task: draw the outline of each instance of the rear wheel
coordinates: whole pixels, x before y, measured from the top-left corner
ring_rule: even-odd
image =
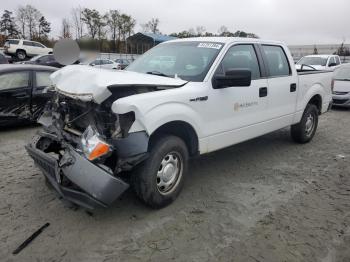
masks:
[[[177,137],[168,135],[160,138],[151,146],[149,158],[138,167],[135,170],[132,175],[132,182],[135,192],[142,201],[148,205],[155,208],[160,208],[169,204],[175,200],[181,191],[188,165],[188,151],[184,141]]]
[[[26,52],[23,50],[18,50],[16,53],[17,58],[20,60],[24,60],[26,57]]]
[[[317,129],[318,123],[318,118],[319,112],[316,106],[312,104],[308,104],[303,114],[301,121],[297,124],[291,126],[291,136],[294,141],[298,143],[307,143],[311,141],[315,134]]]

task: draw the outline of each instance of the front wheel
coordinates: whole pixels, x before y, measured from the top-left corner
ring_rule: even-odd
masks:
[[[188,164],[188,152],[186,144],[178,137],[169,135],[161,137],[151,146],[149,158],[138,167],[135,170],[132,175],[132,181],[133,187],[137,195],[143,202],[152,207],[157,208],[163,207],[173,202],[177,197],[181,191],[183,186]]]
[[[302,118],[300,122],[296,124],[291,126],[291,136],[294,141],[298,143],[307,143],[311,141],[315,134],[317,129],[318,123],[318,118],[319,112],[316,106],[312,104],[308,104],[303,114]]]
[[[26,52],[22,50],[18,50],[16,53],[17,58],[20,60],[24,60],[26,57]]]

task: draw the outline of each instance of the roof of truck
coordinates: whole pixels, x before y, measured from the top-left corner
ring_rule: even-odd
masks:
[[[250,38],[230,37],[194,37],[192,38],[187,38],[177,39],[166,42],[166,43],[173,42],[197,41],[200,42],[214,42],[226,44],[226,43],[239,42],[261,43],[276,44],[284,44],[283,42],[271,40],[267,40],[254,38]]]

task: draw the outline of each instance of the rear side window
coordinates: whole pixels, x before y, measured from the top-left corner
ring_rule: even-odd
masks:
[[[23,41],[23,45],[29,46],[33,46],[33,43],[29,41]]]
[[[231,69],[249,69],[252,74],[252,79],[256,79],[260,78],[260,70],[258,60],[255,51],[254,47],[251,45],[235,45],[230,48],[225,55],[221,63],[221,65],[218,69],[217,74],[223,74],[227,71]]]
[[[266,60],[268,69],[269,76],[272,77],[287,76],[291,74],[291,72],[288,60],[286,55],[282,47],[280,46],[263,45],[262,48],[265,55]]]
[[[337,57],[335,57],[336,61],[336,65],[340,65],[340,59],[337,55]]]
[[[45,47],[41,44],[36,42],[32,42],[32,45],[36,47],[40,47],[43,48]]]
[[[30,86],[29,85],[29,72],[22,71],[24,72],[17,72],[5,73],[0,75],[0,91],[10,89],[21,88]]]
[[[9,40],[5,41],[8,42],[10,44],[18,45],[19,44],[19,40]]]
[[[49,76],[50,76],[52,72],[51,72],[40,71],[36,72],[36,87],[44,87],[51,86],[52,84],[51,80]]]

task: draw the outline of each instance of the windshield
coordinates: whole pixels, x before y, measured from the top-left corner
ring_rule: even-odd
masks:
[[[334,73],[334,79],[337,80],[345,80],[350,81],[350,67],[345,67],[347,68],[341,68],[337,69]]]
[[[296,63],[299,65],[303,65],[301,64],[308,65],[315,65],[326,66],[327,60],[327,58],[317,57],[304,57]]]
[[[174,42],[160,45],[151,49],[142,56],[133,62],[126,70],[135,72],[152,74],[173,77],[177,76],[184,80],[200,82],[204,79],[210,67],[223,45],[222,43],[200,42]]]

